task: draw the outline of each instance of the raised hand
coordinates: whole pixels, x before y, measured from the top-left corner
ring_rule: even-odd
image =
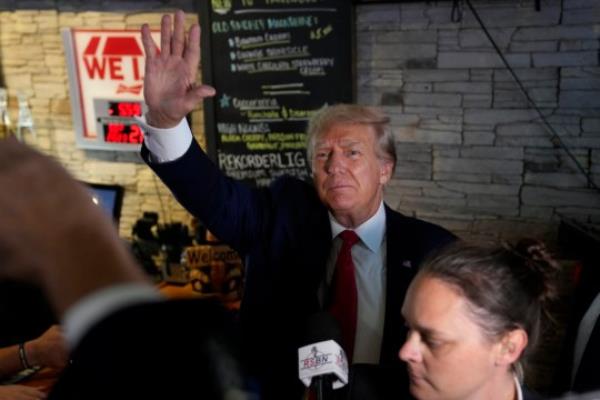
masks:
[[[185,37],[185,14],[181,11],[177,11],[174,16],[174,26],[172,30],[171,15],[163,15],[161,22],[161,47],[160,52],[151,36],[150,29],[147,23],[143,25],[141,31],[146,57],[144,84],[144,97],[149,110],[146,117],[149,124],[159,128],[166,128],[176,126],[202,99],[215,95],[215,89],[209,86],[196,84],[196,76],[200,59],[200,28],[196,23],[190,28],[187,41]]]

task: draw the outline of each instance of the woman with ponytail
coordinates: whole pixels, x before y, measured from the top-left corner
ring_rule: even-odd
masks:
[[[554,277],[558,264],[550,258],[541,242],[527,239],[515,245],[487,248],[460,242],[453,244],[425,262],[407,292],[402,311],[410,330],[398,356],[407,364],[411,394],[419,400],[437,399],[442,400],[530,400],[538,398],[521,386],[523,374],[522,362],[535,346],[545,317],[547,304],[555,295]]]

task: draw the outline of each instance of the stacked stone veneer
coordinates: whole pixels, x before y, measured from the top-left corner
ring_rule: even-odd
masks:
[[[146,211],[156,211],[160,213],[159,222],[182,221],[189,224],[190,217],[178,204],[170,193],[141,160],[138,154],[133,152],[93,151],[80,149],[76,146],[69,93],[66,61],[60,32],[62,28],[91,28],[138,29],[145,22],[159,28],[161,14],[176,7],[188,10],[189,25],[197,20],[192,1],[144,2],[105,1],[100,4],[76,1],[29,1],[17,2],[0,0],[0,72],[9,93],[11,117],[14,124],[17,119],[17,92],[22,91],[27,95],[35,123],[36,137],[26,132],[24,140],[42,151],[53,156],[69,170],[76,178],[86,182],[123,185],[125,189],[119,234],[124,237],[130,237],[133,224]],[[198,110],[192,114],[194,132],[203,135],[203,123],[202,110]],[[89,11],[93,7],[98,7],[108,11]]]
[[[555,146],[537,113],[532,109],[464,2],[460,22],[451,22],[452,1],[365,5],[357,7],[357,94],[359,103],[380,105],[389,113],[396,139],[399,160],[394,177],[386,192],[386,201],[403,212],[440,223],[462,235],[483,239],[524,235],[545,236],[552,232],[560,214],[600,224],[600,191],[589,188],[585,179],[563,150]],[[472,1],[482,20],[540,110],[584,168],[592,171],[596,183],[600,186],[600,2],[596,0],[541,0],[541,11],[535,11],[535,1]]]

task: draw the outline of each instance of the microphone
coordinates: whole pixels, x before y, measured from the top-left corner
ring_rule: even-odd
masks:
[[[339,344],[341,340],[341,332],[336,320],[328,313],[323,311],[313,315],[308,319],[306,340],[308,344],[298,349],[299,369],[299,377],[306,387],[310,387],[315,390],[317,400],[321,400],[332,395],[323,395],[348,384],[348,362],[345,352]]]

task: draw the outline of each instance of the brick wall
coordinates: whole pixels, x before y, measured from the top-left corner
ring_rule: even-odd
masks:
[[[62,40],[60,34],[60,28],[77,27],[127,29],[138,29],[145,21],[155,27],[160,27],[160,18],[163,12],[171,11],[176,7],[186,10],[189,24],[197,21],[197,15],[192,7],[193,1],[154,1],[140,2],[106,1],[101,4],[90,4],[78,1],[37,1],[17,2],[0,0],[0,74],[9,94],[11,117],[13,124],[17,118],[17,94],[22,91],[27,95],[35,123],[36,136],[26,133],[23,139],[40,150],[55,157],[78,179],[88,182],[123,185],[125,189],[119,234],[123,237],[130,237],[132,226],[144,211],[159,211],[161,222],[182,221],[189,224],[190,217],[178,204],[167,190],[141,160],[138,153],[82,150],[76,147],[69,95],[68,79]],[[203,135],[203,112],[199,108],[192,116],[195,133]]]
[[[400,211],[442,224],[463,236],[484,239],[525,235],[552,237],[560,213],[587,222],[600,223],[600,191],[588,188],[586,180],[562,149],[556,147],[536,112],[530,107],[466,5],[460,22],[451,21],[452,1],[433,1],[357,6],[357,42],[358,102],[383,106],[390,115],[397,142],[399,161],[394,178],[386,193],[386,200]],[[540,11],[535,10],[535,1],[472,0],[473,5],[532,98],[583,167],[592,171],[596,182],[600,185],[600,70],[599,66],[600,2],[593,0],[543,0]]]

